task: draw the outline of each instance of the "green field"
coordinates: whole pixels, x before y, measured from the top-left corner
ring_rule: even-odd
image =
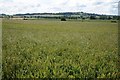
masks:
[[[118,71],[116,63],[117,62],[118,54],[118,30],[117,23],[112,23],[109,21],[82,21],[84,22],[78,21],[62,21],[64,22],[57,20],[46,20],[42,19],[44,20],[3,20],[3,34],[2,32],[3,38],[3,46],[2,44],[3,52],[3,62],[3,78],[116,78],[117,76]]]

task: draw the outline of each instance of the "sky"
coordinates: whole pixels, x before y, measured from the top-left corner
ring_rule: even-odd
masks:
[[[118,4],[119,0],[0,0],[0,14],[4,13],[7,14],[17,14],[21,13],[19,14],[30,13],[51,13],[66,12],[82,12],[93,13],[102,14],[113,15],[117,15],[118,13]]]

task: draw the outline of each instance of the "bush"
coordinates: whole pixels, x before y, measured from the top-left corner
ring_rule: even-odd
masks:
[[[111,23],[117,23],[117,21],[111,21]]]
[[[61,18],[61,21],[66,21],[66,19],[65,18]]]

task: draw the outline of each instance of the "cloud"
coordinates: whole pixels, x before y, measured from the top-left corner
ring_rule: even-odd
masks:
[[[105,2],[95,2],[94,5],[100,5],[104,3]]]
[[[118,3],[115,3],[119,1],[120,0],[99,0],[101,1],[95,0],[0,0],[0,14],[3,13],[9,14],[24,13],[35,13],[50,12],[67,12],[80,11],[92,13],[105,14],[117,14],[117,9]]]
[[[80,5],[80,7],[88,7],[85,5]]]
[[[119,7],[118,12],[119,17],[120,15],[120,0],[119,2],[118,9]]]

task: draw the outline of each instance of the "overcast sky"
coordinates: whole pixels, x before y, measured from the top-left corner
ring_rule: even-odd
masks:
[[[26,13],[38,13],[51,12],[55,12],[53,13],[58,12],[82,12],[80,11],[84,12],[93,13],[104,14],[108,14],[117,15],[118,13],[118,3],[116,3],[120,0],[0,0],[0,15],[1,13],[10,14]]]

